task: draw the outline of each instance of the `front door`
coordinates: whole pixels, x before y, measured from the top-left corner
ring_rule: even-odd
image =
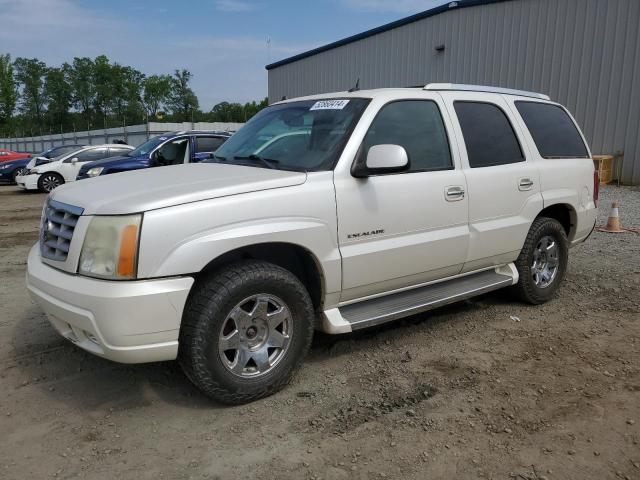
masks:
[[[362,179],[346,175],[336,175],[335,180],[340,246],[343,270],[342,302],[403,288],[458,274],[467,255],[468,237],[466,183],[457,158],[457,150],[450,147],[446,123],[442,116],[443,104],[438,96],[425,93],[422,99],[394,101],[382,106],[366,133],[358,155],[366,155],[370,147],[381,144],[392,144],[404,147],[409,159],[409,168],[404,172],[372,176]]]
[[[84,150],[76,154],[71,156],[62,162],[60,169],[60,172],[63,176],[66,182],[70,182],[75,181],[81,167],[88,162],[96,161],[108,157],[108,147],[97,147]]]

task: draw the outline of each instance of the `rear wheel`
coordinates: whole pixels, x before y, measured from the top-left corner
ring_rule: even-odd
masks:
[[[18,176],[23,176],[27,174],[28,170],[28,169],[24,167],[17,168],[14,172],[12,176],[12,180],[15,185],[16,181],[16,180]]]
[[[249,261],[231,265],[199,282],[190,296],[183,317],[180,336],[179,361],[188,378],[207,395],[223,403],[238,404],[249,402],[276,392],[288,383],[309,349],[313,330],[313,308],[308,292],[298,279],[287,270],[267,262]]]
[[[64,178],[60,175],[56,173],[52,172],[48,172],[41,174],[38,180],[38,188],[43,192],[48,193],[64,183]]]
[[[568,261],[568,242],[566,233],[562,225],[555,219],[544,217],[539,217],[533,223],[526,238],[524,246],[515,264],[519,274],[519,282],[512,288],[519,298],[529,303],[536,304],[543,303],[551,299],[558,289],[565,275]]]

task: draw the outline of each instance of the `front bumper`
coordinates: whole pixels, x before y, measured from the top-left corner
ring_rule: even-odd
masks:
[[[40,257],[39,248],[36,244],[29,252],[27,274],[27,287],[36,303],[45,311],[50,322],[60,334],[82,348],[96,355],[121,363],[141,363],[176,359],[177,354],[179,330],[184,306],[194,280],[190,277],[182,277],[154,280],[124,281],[104,281],[61,272],[43,263]]]
[[[38,182],[40,175],[38,174],[29,174],[31,175],[19,176],[16,179],[16,184],[20,187],[27,190],[38,190]]]
[[[0,183],[13,183],[13,169],[9,169],[3,170],[5,169],[0,169]]]

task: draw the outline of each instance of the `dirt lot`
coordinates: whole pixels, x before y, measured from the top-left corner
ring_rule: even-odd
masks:
[[[506,479],[640,479],[640,235],[595,233],[587,244],[572,249],[568,276],[558,298],[541,307],[521,305],[500,292],[361,334],[336,337],[317,335],[309,358],[291,385],[277,395],[247,406],[230,408],[213,404],[192,388],[175,363],[121,366],[86,354],[58,336],[28,297],[24,284],[27,249],[36,241],[43,194],[23,194],[5,185],[0,191],[0,479],[79,478],[359,479],[378,478],[426,479],[481,478]],[[640,226],[640,189],[607,187],[602,194],[600,221],[606,217],[611,199],[621,199],[623,222]]]

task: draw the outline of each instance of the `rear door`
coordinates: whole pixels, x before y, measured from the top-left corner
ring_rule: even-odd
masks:
[[[227,137],[217,136],[194,136],[194,155],[192,159],[193,162],[199,162],[210,157],[225,141]]]
[[[463,169],[468,189],[469,205],[469,248],[463,272],[469,271],[514,261],[522,248],[527,233],[533,220],[542,207],[538,169],[527,148],[518,125],[509,116],[510,110],[502,95],[473,92],[448,92],[442,94],[453,117],[454,130],[462,145],[461,154]]]
[[[466,184],[457,156],[457,149],[450,146],[447,119],[442,116],[443,107],[438,94],[425,94],[423,98],[391,101],[382,106],[371,123],[363,139],[358,156],[365,155],[373,145],[392,144],[403,146],[408,154],[410,165],[408,171],[360,178],[355,178],[345,171],[335,176],[339,231],[339,242],[343,266],[343,285],[341,301],[348,301],[459,274],[466,257],[468,238]]]

